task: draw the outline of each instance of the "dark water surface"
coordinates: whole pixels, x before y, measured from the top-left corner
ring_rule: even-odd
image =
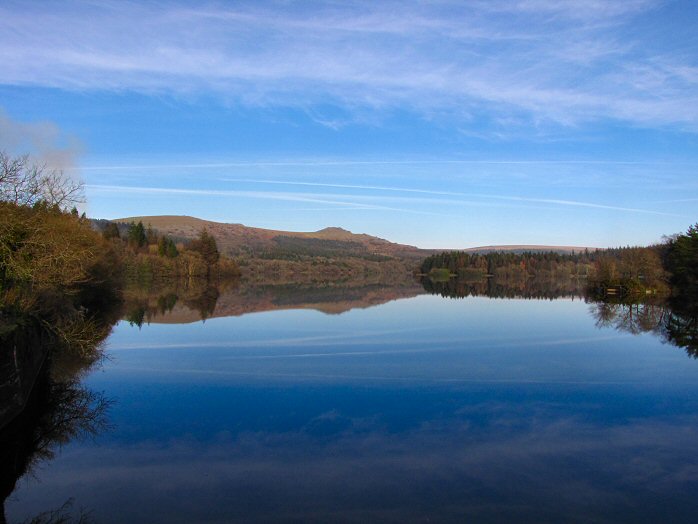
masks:
[[[85,507],[96,522],[405,521],[443,522],[695,522],[698,505],[698,362],[651,334],[634,334],[601,324],[593,306],[578,299],[534,300],[470,297],[454,300],[428,294],[334,314],[313,309],[282,309],[188,323],[145,323],[140,327],[121,321],[107,343],[108,360],[84,379],[83,386],[111,400],[107,429],[93,440],[73,439],[21,481],[6,503],[7,520],[17,523],[73,498],[75,507]]]

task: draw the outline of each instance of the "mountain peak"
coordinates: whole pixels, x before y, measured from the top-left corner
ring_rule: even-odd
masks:
[[[340,227],[326,227],[316,232],[319,233],[337,233],[348,234],[352,234],[351,231],[344,229]]]

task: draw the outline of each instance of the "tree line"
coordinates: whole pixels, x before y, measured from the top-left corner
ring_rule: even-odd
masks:
[[[488,276],[503,279],[524,279],[544,276],[585,278],[590,285],[602,291],[616,288],[625,293],[642,293],[649,292],[682,294],[686,296],[698,296],[698,224],[689,227],[686,233],[674,235],[661,244],[644,247],[627,247],[598,250],[586,250],[575,253],[539,252],[514,253],[510,252],[493,252],[482,254],[455,251],[439,253],[426,258],[420,265],[419,273],[436,278],[447,278],[454,277],[477,280]]]
[[[519,253],[496,251],[482,254],[459,251],[452,251],[433,255],[425,259],[420,266],[421,275],[440,274],[477,279],[487,276],[506,277],[513,278],[547,274],[552,275],[587,276],[592,266],[591,255],[588,251],[578,254],[563,254],[555,252],[529,252]]]
[[[103,238],[111,243],[120,254],[127,279],[131,281],[146,281],[179,278],[204,278],[208,280],[239,275],[239,269],[235,262],[221,255],[214,237],[205,230],[200,231],[199,236],[193,240],[174,239],[155,230],[149,225],[145,227],[142,221],[118,224],[110,221],[95,221],[96,227],[101,230]]]

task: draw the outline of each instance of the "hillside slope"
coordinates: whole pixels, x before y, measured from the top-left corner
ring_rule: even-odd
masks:
[[[419,260],[432,254],[453,249],[421,249],[414,246],[394,243],[384,239],[365,234],[357,234],[338,227],[329,227],[313,232],[297,232],[263,229],[237,224],[214,222],[188,216],[141,216],[115,219],[111,221],[119,223],[127,223],[140,221],[170,236],[184,240],[196,238],[202,229],[206,229],[215,237],[222,252],[231,256],[247,255],[275,257],[288,255],[307,256],[327,256],[332,257],[343,256],[369,258],[391,257],[406,260]],[[553,251],[560,253],[582,252],[586,249],[592,251],[598,249],[594,247],[531,245],[498,245],[463,248],[462,251],[484,254],[495,251],[503,251],[519,253],[528,251],[537,252]]]
[[[430,255],[432,251],[395,243],[376,237],[364,234],[356,234],[341,228],[330,227],[314,232],[301,232],[281,231],[250,227],[239,224],[219,223],[186,216],[142,216],[116,219],[112,222],[125,223],[141,221],[159,231],[176,238],[189,239],[196,238],[201,230],[205,229],[215,237],[222,252],[232,256],[243,255],[271,255],[285,253],[306,255],[380,257],[393,257],[407,259],[418,259]]]

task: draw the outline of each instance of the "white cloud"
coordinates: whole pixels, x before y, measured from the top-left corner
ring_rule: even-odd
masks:
[[[494,127],[499,118],[570,125],[603,118],[619,119],[639,126],[676,125],[694,129],[698,121],[698,85],[695,56],[667,58],[667,50],[647,39],[633,25],[639,16],[656,7],[650,0],[618,2],[587,0],[583,2],[524,0],[506,3],[487,2],[414,4],[394,3],[244,3],[233,6],[210,4],[194,10],[184,4],[145,4],[128,2],[40,4],[9,2],[0,8],[0,83],[8,85],[37,85],[76,90],[123,90],[180,95],[215,94],[233,104],[292,106],[306,108],[329,103],[346,109],[349,118],[360,117],[362,110],[410,109],[429,116],[435,111],[451,112],[456,119],[481,115]],[[342,125],[341,120],[332,118],[327,125]]]

